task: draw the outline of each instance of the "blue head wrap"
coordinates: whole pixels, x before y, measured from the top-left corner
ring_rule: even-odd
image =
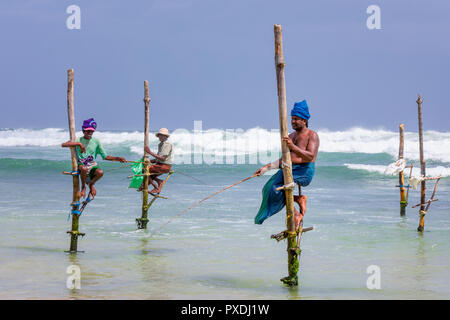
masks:
[[[308,120],[310,117],[308,106],[306,100],[303,100],[303,101],[295,103],[293,108],[291,112],[291,116],[296,116],[306,120]]]

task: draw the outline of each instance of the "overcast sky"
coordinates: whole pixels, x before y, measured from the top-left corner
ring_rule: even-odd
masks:
[[[278,128],[278,123],[274,53],[273,24],[282,24],[288,109],[296,102],[306,98],[310,107],[310,128],[342,130],[354,127],[397,129],[400,122],[404,122],[407,131],[417,131],[417,92],[423,95],[424,128],[449,132],[450,106],[450,41],[450,1],[370,0],[263,1],[259,0],[142,0],[129,1],[108,0],[9,0],[0,2],[0,77],[1,107],[0,128],[26,128],[67,127],[66,101],[67,69],[75,68],[75,108],[78,128],[84,118],[95,117],[100,130],[143,130],[143,81],[149,80],[151,101],[151,131],[160,127],[193,129],[193,120],[203,120],[203,128]],[[381,10],[381,29],[368,30],[366,23],[368,5],[377,4]],[[81,29],[69,30],[66,25],[68,5],[77,4],[81,10]]]

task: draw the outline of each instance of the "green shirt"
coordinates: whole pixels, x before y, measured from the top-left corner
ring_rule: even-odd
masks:
[[[78,160],[78,163],[87,166],[91,166],[96,165],[96,158],[99,153],[104,160],[107,156],[107,154],[103,148],[99,140],[95,138],[87,139],[81,137],[76,139],[76,142],[81,142],[84,146],[86,150],[82,154],[79,146],[76,147],[76,151]]]
[[[162,142],[160,142],[158,146],[158,153],[156,153],[160,156],[167,156],[166,160],[163,161],[157,160],[158,164],[159,163],[165,164],[172,165],[173,157],[173,146],[170,142],[166,141]]]

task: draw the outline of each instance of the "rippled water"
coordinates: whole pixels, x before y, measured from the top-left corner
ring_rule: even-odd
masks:
[[[148,230],[136,230],[135,220],[141,213],[141,195],[128,187],[129,169],[108,171],[97,186],[98,196],[88,206],[80,219],[80,231],[87,233],[79,242],[79,255],[67,254],[70,224],[67,219],[72,195],[71,178],[59,173],[70,166],[69,162],[52,156],[62,151],[56,148],[43,153],[42,160],[27,160],[29,150],[3,147],[0,152],[0,298],[27,299],[336,299],[450,299],[450,226],[449,177],[440,181],[437,196],[440,200],[432,205],[425,219],[425,231],[422,235],[417,232],[418,210],[409,207],[405,218],[400,218],[397,178],[361,168],[351,168],[345,164],[353,163],[380,166],[393,161],[388,154],[319,153],[315,180],[303,191],[309,198],[304,227],[314,226],[314,230],[303,235],[298,288],[287,288],[278,279],[287,275],[286,241],[278,243],[269,236],[284,229],[284,211],[272,217],[259,226],[252,223],[260,204],[262,187],[269,177],[265,176],[249,180],[214,197],[175,219],[160,231],[157,230],[173,217],[197,201],[252,174],[258,165],[182,165],[173,167],[181,173],[175,173],[162,192],[169,200],[159,199],[151,208]],[[66,268],[74,264],[81,268],[81,290],[66,289]],[[378,265],[381,271],[381,290],[369,290],[366,286],[368,265]],[[419,203],[419,191],[411,190],[410,204]],[[106,171],[120,164],[101,162]],[[181,174],[187,174],[202,180],[204,184]],[[448,163],[436,163],[446,167]]]

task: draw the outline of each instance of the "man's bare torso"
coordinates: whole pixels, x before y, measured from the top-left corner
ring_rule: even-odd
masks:
[[[311,162],[315,162],[317,156],[319,145],[319,139],[317,133],[312,130],[305,128],[307,130],[301,130],[304,132],[299,133],[295,131],[289,135],[294,144],[301,149],[309,151],[314,154],[312,161],[307,161],[303,159],[293,151],[290,152],[291,156],[291,160],[293,164],[297,164]]]

